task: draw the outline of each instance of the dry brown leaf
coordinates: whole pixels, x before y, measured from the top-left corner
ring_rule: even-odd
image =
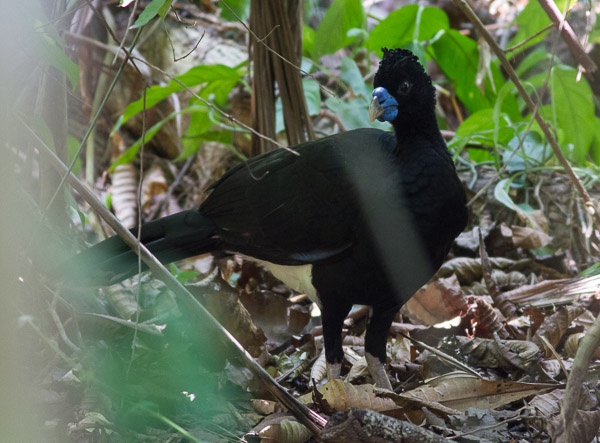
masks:
[[[198,296],[204,298],[204,306],[248,351],[252,356],[257,357],[263,353],[263,346],[266,341],[266,338],[262,330],[255,325],[250,314],[241,302],[236,292],[225,283],[219,284],[212,285],[210,291],[206,287],[202,287],[201,291],[192,287],[189,288],[194,292],[198,291]]]
[[[534,408],[542,415],[548,417],[552,416],[559,413],[561,408],[561,404],[564,396],[564,389],[556,389],[552,391],[544,394],[538,395],[533,399],[529,402],[529,406]]]
[[[523,274],[517,271],[512,271],[507,273],[500,270],[494,269],[492,272],[492,278],[498,287],[505,289],[511,289],[517,286],[521,286],[528,281],[527,277]]]
[[[569,437],[571,443],[588,443],[593,441],[598,435],[600,428],[600,410],[590,411],[578,410],[573,421],[572,433]],[[557,437],[562,434],[563,428],[561,415],[557,413],[550,425],[552,438],[552,441],[557,441]]]
[[[299,310],[296,306],[292,306],[290,302],[285,298],[279,295],[269,291],[258,290],[250,292],[243,292],[239,295],[241,301],[250,314],[255,324],[261,328],[269,339],[280,344],[292,335],[299,334],[310,319],[310,314]]]
[[[262,442],[297,443],[304,443],[312,436],[311,432],[303,425],[297,421],[288,419],[283,419],[278,423],[268,424],[258,432]]]
[[[167,193],[169,187],[162,168],[157,165],[153,165],[145,175],[142,184],[142,208],[145,210],[149,208],[156,196]]]
[[[512,340],[498,340],[475,338],[473,339],[459,336],[455,338],[459,344],[460,348],[462,354],[468,356],[468,363],[473,366],[492,368],[502,368],[508,370],[515,368],[525,369],[537,360],[540,349],[534,344],[528,341]]]
[[[523,306],[531,306],[539,308],[553,307],[558,305],[571,304],[575,302],[588,300],[598,294],[600,289],[600,275],[595,276],[562,280],[557,280],[545,281],[534,285],[522,287],[504,294],[509,299],[514,303]]]
[[[453,275],[448,278],[441,278],[430,283],[417,291],[409,301],[405,305],[405,311],[414,323],[429,325],[434,325],[451,319],[456,317],[467,310],[468,306],[466,299],[456,277]]]
[[[128,289],[121,284],[117,286],[111,286],[103,288],[103,291],[108,301],[122,319],[131,320],[139,308],[138,304],[132,290]]]
[[[482,409],[494,409],[518,400],[555,387],[555,385],[514,382],[510,381],[490,381],[463,373],[453,372],[430,380],[424,385],[411,391],[406,392],[400,395],[407,398],[420,399],[439,403],[443,405],[463,412],[470,407]]]
[[[470,284],[481,279],[483,275],[481,261],[478,259],[466,257],[458,257],[447,261],[442,265],[436,274],[439,277],[449,277],[454,274],[455,274],[461,284]],[[515,265],[515,261],[501,257],[489,258],[492,268],[497,269],[505,269],[511,266]]]
[[[357,407],[363,409],[368,409],[376,411],[381,411],[399,408],[392,399],[378,396],[373,385],[369,384],[355,386],[338,379],[329,380],[325,385],[317,387],[318,392],[322,394],[324,400],[333,411],[344,411],[352,407]],[[308,404],[313,402],[313,393],[302,395],[299,399],[302,403]]]
[[[137,216],[137,184],[138,186],[137,171],[132,163],[117,166],[112,174],[111,203],[117,217],[125,227],[130,228],[136,226]]]
[[[279,403],[275,401],[260,399],[252,399],[251,401],[253,409],[257,412],[261,414],[266,415],[272,414],[277,412],[281,412],[282,409]]]
[[[376,390],[373,385],[368,384],[355,386],[338,379],[328,381],[325,385],[316,388],[322,397],[318,401],[328,412],[343,411],[353,407],[357,407],[381,412],[386,415],[402,419],[407,418],[413,422],[422,422],[426,416],[422,408],[427,408],[429,412],[441,417],[461,414],[455,409],[449,408],[436,402],[425,399],[408,397],[387,391]],[[299,398],[302,403],[309,404],[314,402],[312,392]]]
[[[555,349],[559,345],[560,340],[567,330],[572,321],[579,315],[585,311],[585,308],[581,306],[562,306],[557,312],[546,318],[537,331],[531,341],[537,345],[541,349],[545,349],[546,353],[546,357],[550,357],[552,354],[550,350],[545,347],[539,336],[544,336]]]
[[[346,377],[346,382],[351,382],[363,377],[369,375],[368,365],[365,356],[361,357],[353,363],[351,368],[349,372]]]
[[[520,247],[529,250],[537,249],[547,245],[552,241],[552,238],[546,233],[542,231],[527,227],[512,225],[513,239],[514,247]]]

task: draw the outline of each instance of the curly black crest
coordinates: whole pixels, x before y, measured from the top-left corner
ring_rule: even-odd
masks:
[[[408,81],[415,86],[414,91],[419,91],[419,95],[423,98],[422,103],[431,104],[429,98],[435,100],[435,90],[433,89],[431,79],[415,54],[409,50],[403,49],[394,49],[382,48],[383,56],[377,74],[375,75],[374,82],[374,87],[383,86],[393,94],[396,90],[401,81]]]

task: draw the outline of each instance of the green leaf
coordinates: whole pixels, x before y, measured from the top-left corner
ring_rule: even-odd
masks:
[[[510,209],[521,213],[521,209],[517,206],[509,195],[508,190],[510,186],[510,179],[506,178],[498,182],[494,189],[494,196],[496,200]]]
[[[321,100],[320,87],[319,83],[314,80],[308,78],[303,80],[303,88],[309,115],[316,115],[319,113],[321,105]],[[278,96],[275,105],[275,129],[276,133],[284,131],[285,127],[282,103],[281,97]]]
[[[200,65],[192,68],[185,73],[175,78],[188,87],[193,87],[205,83],[224,83],[230,88],[241,79],[240,73],[235,69],[222,65]],[[153,107],[173,93],[184,90],[184,87],[175,80],[171,80],[166,86],[157,85],[150,88],[146,91],[146,109]],[[122,117],[117,123],[116,128],[117,129],[130,118],[142,111],[144,106],[143,97],[127,106]]]
[[[596,117],[594,125],[594,137],[591,148],[589,154],[592,160],[596,165],[600,165],[600,118]]]
[[[79,150],[80,146],[80,142],[74,137],[68,134],[67,141],[68,148],[69,154],[69,160],[72,161],[72,160]],[[79,175],[82,165],[81,158],[78,158],[76,161],[72,171],[75,175]]]
[[[341,65],[341,77],[343,81],[349,85],[357,96],[363,97],[366,103],[370,102],[371,93],[370,89],[366,84],[360,71],[354,60],[348,57],[343,57]]]
[[[130,163],[136,156],[142,144],[142,139],[141,137],[129,148],[110,166],[109,170],[112,171],[118,166]],[[147,143],[151,140],[162,127],[168,119],[163,119],[155,124],[145,132],[144,138],[144,142]]]
[[[434,58],[436,62],[444,72],[448,78],[452,80],[457,95],[471,113],[481,109],[493,107],[493,103],[495,100],[495,94],[491,93],[491,96],[484,96],[475,84],[475,79],[478,67],[478,51],[476,42],[454,30],[448,30],[437,41],[432,44],[434,51]],[[489,85],[489,78],[485,83]]]
[[[70,82],[74,91],[77,86],[79,79],[79,66],[69,58],[58,44],[63,44],[63,42],[57,42],[51,38],[44,35],[43,38],[37,39],[41,47],[37,52],[43,61],[66,75]]]
[[[182,139],[182,145],[183,149],[179,156],[174,161],[179,161],[187,158],[198,150],[204,140],[200,137],[214,127],[214,124],[209,115],[209,108],[202,106],[197,106],[197,111],[193,113],[188,129]]]
[[[496,149],[500,146],[505,146],[514,136],[515,130],[509,116],[505,113],[498,114],[495,121],[494,109],[490,108],[486,108],[475,112],[464,121],[457,130],[454,137],[448,144],[449,148],[456,149],[461,149],[468,144],[480,144],[486,146],[490,146]],[[496,157],[492,154],[480,149],[468,149],[470,160],[477,162],[496,160]]]
[[[312,79],[303,79],[303,88],[307,104],[308,111],[309,115],[313,116],[318,114],[320,110],[321,102],[320,86],[318,82]]]
[[[132,26],[132,28],[137,28],[141,27],[145,25],[155,17],[158,15],[164,19],[164,17],[173,0],[152,0],[144,9],[136,21]],[[167,5],[165,10],[164,6]],[[162,15],[160,14],[162,11]]]
[[[525,57],[518,65],[515,70],[516,74],[521,78],[527,78],[532,72],[532,71],[536,72],[545,71],[548,66],[548,61],[550,60],[551,56],[543,47],[539,47],[534,50]]]
[[[163,20],[165,19],[170,7],[171,7],[173,0],[167,0],[160,9],[159,8],[158,14],[161,18]]]
[[[315,31],[311,28],[305,25],[303,29],[303,51],[304,55],[309,56],[313,53],[314,49],[314,45]]]
[[[503,154],[503,161],[507,167],[507,171],[511,173],[526,170],[532,167],[542,165],[551,157],[552,153],[548,144],[543,142],[542,138],[537,132],[529,132],[526,136],[519,148],[519,140],[522,138],[522,134],[518,134],[508,143],[508,147]],[[515,150],[518,148],[517,153]]]
[[[202,105],[193,105],[180,111],[173,112],[166,117],[155,124],[145,132],[144,143],[148,143],[154,137],[164,124],[175,117],[180,114],[195,113],[199,113],[203,116],[207,115],[207,107]],[[131,162],[135,157],[141,147],[142,141],[141,137],[129,148],[110,166],[110,170],[114,170],[117,166]],[[215,124],[209,119],[200,117],[200,122],[205,122],[206,126],[205,132]],[[183,154],[181,154],[176,160],[180,159]]]
[[[490,108],[486,108],[474,113],[465,120],[463,122],[456,131],[455,137],[467,137],[473,140],[485,143],[491,145],[494,143],[494,132],[498,130],[497,143],[503,146],[511,140],[514,135],[514,129],[512,126],[512,121],[506,113],[500,113],[495,120],[494,109]]]
[[[511,40],[508,46],[511,47],[527,40],[525,44],[510,54],[517,54],[529,47],[545,39],[547,35],[547,31],[529,40],[531,36],[542,30],[551,23],[550,19],[543,9],[537,1],[527,2],[526,6],[516,19],[518,25],[518,29],[516,35]],[[555,3],[562,11],[566,0],[561,0]]]
[[[353,28],[361,28],[363,25],[363,18],[364,14],[361,1],[359,0],[335,0],[331,6],[327,9],[315,34],[313,56],[317,60],[323,55],[333,53],[340,49],[349,45],[355,38],[347,35],[348,31]]]
[[[354,98],[347,101],[343,101],[337,98],[330,98],[325,101],[326,106],[333,112],[339,115],[346,126],[349,130],[366,127],[375,127],[380,129],[389,130],[390,126],[389,123],[383,123],[376,121],[372,124],[369,124],[368,105],[362,98]]]
[[[449,22],[446,14],[440,9],[432,7],[425,7],[413,4],[401,8],[389,14],[387,18],[383,20],[376,26],[372,30],[368,43],[368,49],[375,51],[380,55],[383,47],[393,48],[404,47],[409,43],[416,40],[420,42],[431,39],[441,30],[445,30],[449,29]]]
[[[235,13],[241,20],[245,21],[248,19],[250,10],[250,0],[224,0],[227,4]],[[237,22],[239,20],[231,12],[226,6],[222,5],[221,12],[221,18],[222,18],[228,21],[233,21]]]
[[[580,165],[584,163],[594,137],[594,125],[595,121],[593,100],[589,99],[594,96],[589,85],[584,77],[576,82],[577,70],[563,65],[558,65],[551,70],[550,84],[554,110],[558,126],[563,130],[563,136],[561,140],[561,145],[572,144],[573,150],[570,157]]]

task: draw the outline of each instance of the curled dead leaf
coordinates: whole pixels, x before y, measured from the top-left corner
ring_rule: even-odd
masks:
[[[414,323],[429,325],[434,325],[454,318],[467,310],[468,306],[465,296],[455,275],[453,275],[448,278],[441,278],[430,283],[417,291],[409,301],[405,304],[405,311]]]
[[[512,225],[513,241],[514,247],[520,247],[529,250],[538,249],[549,244],[553,239],[546,232],[528,227]]]
[[[447,407],[464,412],[467,408],[472,407],[483,409],[494,409],[532,395],[555,388],[554,384],[527,383],[508,381],[491,381],[460,372],[455,372],[440,376],[430,380],[423,386],[401,394],[401,396],[409,398],[417,398],[439,403]]]
[[[473,366],[492,368],[501,368],[506,370],[510,370],[516,368],[521,369],[525,369],[538,360],[540,349],[534,344],[528,341],[514,340],[497,340],[477,338],[471,339],[467,337],[458,336],[456,339],[460,347],[461,353],[468,356],[468,363]]]
[[[544,336],[553,347],[557,347],[562,337],[566,332],[569,326],[574,319],[586,310],[583,306],[562,306],[557,312],[546,318],[537,331],[531,341],[539,347],[546,350],[546,357],[550,357],[553,353],[544,346],[540,336]]]

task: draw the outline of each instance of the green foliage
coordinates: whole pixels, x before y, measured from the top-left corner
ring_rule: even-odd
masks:
[[[201,65],[192,68],[185,73],[172,80],[165,86],[156,85],[147,89],[144,103],[144,96],[132,103],[126,108],[115,129],[117,129],[130,118],[142,111],[143,108],[149,109],[159,103],[170,95],[185,89],[185,87],[191,88],[206,83],[204,94],[211,93],[215,93],[215,102],[221,104],[225,102],[227,95],[231,90],[241,79],[241,74],[238,70],[219,64],[217,65]]]
[[[584,164],[586,156],[594,139],[594,126],[597,122],[594,113],[594,104],[590,99],[593,95],[590,87],[583,76],[580,81],[576,81],[577,71],[573,68],[561,64],[552,68],[550,79],[550,86],[552,98],[553,110],[556,116],[556,123],[562,130],[559,140],[562,146],[566,147],[566,154],[577,164]]]
[[[163,21],[165,17],[173,1],[174,0],[152,0],[144,9],[136,21],[131,28],[138,28],[143,26],[150,22],[154,17],[159,16]]]
[[[242,20],[247,20],[249,16],[250,4],[250,0],[226,0],[224,1],[230,8],[221,4],[221,18],[230,21],[237,21],[237,19],[233,13],[231,12],[229,8],[234,11],[237,16]],[[221,2],[222,4],[223,0]]]
[[[42,59],[46,63],[66,75],[70,82],[74,91],[77,86],[79,81],[79,66],[70,59],[65,53],[66,45],[60,36],[56,33],[52,33],[54,37],[52,38],[47,35],[43,35],[35,41],[40,47],[37,53]]]
[[[440,9],[432,7],[425,7],[414,4],[399,9],[391,13],[372,30],[368,43],[368,48],[372,51],[374,51],[381,55],[381,48],[386,47],[390,48],[405,47],[412,42],[422,42],[433,39],[440,31],[444,31],[449,29],[449,22],[445,13]]]
[[[368,126],[368,106],[372,86],[364,82],[365,68],[357,65],[353,56],[362,51],[374,51],[380,55],[382,47],[402,47],[412,50],[423,64],[433,60],[446,76],[440,86],[450,91],[464,107],[467,115],[448,145],[458,153],[467,148],[469,159],[476,162],[492,161],[498,170],[503,166],[509,174],[518,174],[532,167],[546,167],[554,164],[554,159],[541,131],[511,81],[505,79],[496,58],[481,53],[476,41],[449,27],[449,20],[443,10],[414,4],[403,7],[391,13],[374,26],[369,35],[366,31],[366,15],[360,0],[336,0],[323,12],[317,1],[305,3],[306,22],[311,23],[311,8],[322,18],[316,30],[305,25],[303,33],[303,51],[308,58],[303,64],[304,69],[322,69],[316,64],[321,57],[352,46],[351,57],[342,57],[338,81],[350,92],[342,99],[323,95],[319,84],[311,79],[303,79],[304,90],[310,116],[318,114],[323,97],[326,108],[338,115],[348,129]],[[517,73],[532,95],[543,104],[537,111],[553,128],[562,149],[574,164],[584,166],[588,160],[600,161],[600,125],[591,96],[592,91],[584,77],[577,81],[575,70],[564,65],[545,47],[545,33],[526,42],[512,54],[519,53],[528,48],[528,52],[517,65]],[[243,72],[222,65],[194,67],[165,86],[155,86],[147,90],[145,107],[149,109],[170,95],[185,89],[178,81],[189,87],[201,86],[199,95],[222,107],[230,90],[242,79]],[[197,99],[192,99],[187,110],[179,112],[192,114],[190,124],[182,140],[183,150],[178,159],[182,159],[194,153],[203,141],[215,139],[230,141],[231,133],[222,119]],[[525,41],[551,23],[537,2],[529,2],[517,18],[518,30],[510,45]],[[153,0],[144,11],[145,23],[165,8],[169,1]],[[246,17],[250,0],[228,0],[227,4],[242,18]],[[127,107],[116,128],[143,109],[143,98]],[[150,141],[163,124],[174,117],[173,113],[146,131],[146,141]],[[281,103],[279,99],[276,104],[276,130],[284,130]],[[119,161],[124,163],[134,157],[141,143],[139,139]],[[222,15],[234,19],[228,8],[223,6]],[[600,34],[596,28],[592,29],[591,39]],[[390,126],[376,122],[373,126],[383,128]],[[564,0],[558,2],[559,9],[564,7]],[[479,60],[485,56],[485,65]]]
[[[526,41],[526,43],[518,48],[513,54],[521,52],[527,48],[536,44],[544,40],[547,36],[547,31],[535,37],[532,37],[536,34],[552,23],[543,9],[537,1],[528,2],[526,6],[516,19],[518,26],[517,34],[510,40],[509,47]],[[564,0],[555,1],[559,9],[563,10],[566,1]]]
[[[314,36],[314,42],[312,50],[312,56],[316,61],[323,55],[332,53],[347,46],[355,40],[356,36],[347,35],[352,28],[361,28],[363,25],[363,18],[364,14],[361,2],[360,0],[335,0],[325,14]]]

